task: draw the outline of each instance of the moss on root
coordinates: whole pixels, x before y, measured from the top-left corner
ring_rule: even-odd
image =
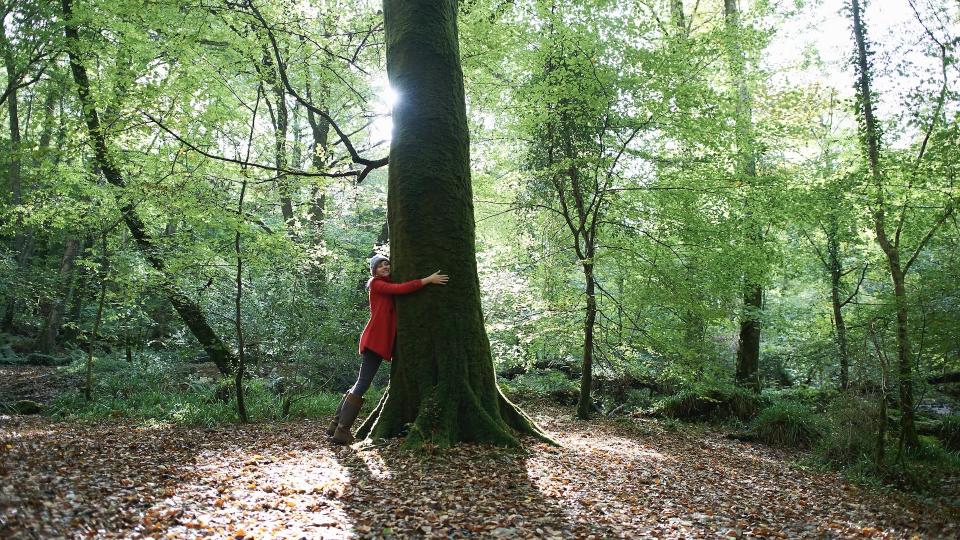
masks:
[[[479,442],[514,448],[521,446],[520,437],[527,435],[549,444],[558,445],[537,424],[498,390],[496,407],[492,410],[484,406],[476,393],[467,385],[460,391],[454,392],[446,391],[438,385],[425,395],[421,401],[415,419],[411,422],[404,422],[389,411],[399,410],[386,406],[389,399],[389,388],[371,414],[358,429],[357,437],[378,439],[406,436],[403,447],[409,449],[418,449],[428,446],[447,448],[461,442]]]

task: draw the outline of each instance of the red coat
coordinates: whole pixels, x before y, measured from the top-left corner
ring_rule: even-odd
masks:
[[[397,318],[393,296],[412,293],[423,287],[423,282],[419,279],[413,280],[398,284],[394,283],[387,278],[374,277],[368,283],[371,317],[364,329],[359,342],[359,350],[361,355],[365,348],[370,350],[388,361],[392,359],[393,348],[396,334]]]

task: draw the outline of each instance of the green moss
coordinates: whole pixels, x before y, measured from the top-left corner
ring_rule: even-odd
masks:
[[[734,386],[714,386],[712,387],[696,387],[684,390],[660,401],[654,408],[654,413],[668,417],[683,420],[725,420],[731,418],[746,420],[753,418],[763,407],[767,403],[767,399],[746,389]]]

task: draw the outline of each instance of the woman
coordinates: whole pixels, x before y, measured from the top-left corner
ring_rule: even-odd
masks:
[[[370,385],[383,360],[391,361],[396,332],[397,320],[393,296],[412,293],[429,284],[446,285],[449,276],[437,272],[424,278],[397,284],[390,281],[390,261],[382,255],[376,255],[370,259],[370,271],[372,276],[367,285],[371,316],[361,336],[359,346],[362,362],[357,381],[345,395],[337,409],[336,414],[327,431],[331,441],[337,444],[349,444],[354,440],[350,430],[363,403],[362,397]]]

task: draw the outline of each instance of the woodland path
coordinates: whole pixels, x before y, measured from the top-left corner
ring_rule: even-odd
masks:
[[[476,537],[529,538],[698,537],[957,537],[960,512],[953,499],[916,504],[901,496],[880,494],[846,483],[837,474],[808,470],[796,464],[797,455],[730,439],[708,430],[669,431],[659,422],[646,419],[602,420],[586,423],[571,419],[568,410],[532,409],[534,418],[557,438],[562,447],[533,444],[523,453],[470,445],[419,456],[401,452],[395,444],[335,448],[324,442],[322,423],[312,421],[205,428],[146,426],[125,421],[81,424],[24,416],[0,416],[0,538],[106,537],[211,538]]]

